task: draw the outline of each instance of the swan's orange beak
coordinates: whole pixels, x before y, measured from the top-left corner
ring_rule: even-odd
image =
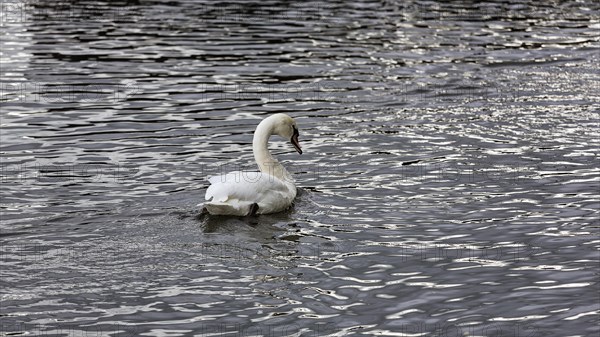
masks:
[[[302,151],[298,140],[299,134],[298,130],[294,127],[294,132],[291,138],[291,142],[294,147],[299,154],[302,154]]]

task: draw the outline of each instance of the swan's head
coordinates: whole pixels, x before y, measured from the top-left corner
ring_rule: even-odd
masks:
[[[298,140],[299,134],[298,128],[294,119],[287,115],[282,113],[281,113],[270,116],[269,118],[272,119],[273,126],[272,133],[278,135],[291,142],[294,147],[299,154],[303,154]]]

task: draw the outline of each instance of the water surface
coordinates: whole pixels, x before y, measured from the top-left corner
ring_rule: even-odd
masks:
[[[425,336],[593,336],[599,333],[599,208],[599,6],[597,1],[448,3],[431,1],[295,2],[274,1],[213,3],[192,1],[75,1],[54,3],[8,1],[2,14],[2,135],[1,332],[11,335],[104,336],[315,336],[388,335]],[[255,170],[251,148],[252,131],[262,118],[281,111],[297,119],[304,154],[299,156],[288,143],[277,141],[270,148],[295,176],[300,195],[288,212],[245,219],[202,217],[196,204],[202,203],[208,176],[235,170]]]

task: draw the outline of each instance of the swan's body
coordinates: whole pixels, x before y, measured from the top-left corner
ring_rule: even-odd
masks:
[[[284,114],[276,114],[264,119],[258,126],[253,137],[253,152],[260,171],[256,172],[237,171],[218,176],[213,176],[208,179],[211,184],[206,192],[205,199],[210,201],[204,205],[209,213],[215,215],[230,215],[243,216],[253,214],[265,214],[283,211],[290,206],[296,195],[296,189],[293,178],[287,171],[270,153],[268,149],[268,141],[270,136],[275,134],[290,140],[298,152],[302,153],[298,141],[298,131],[295,121],[290,117]]]

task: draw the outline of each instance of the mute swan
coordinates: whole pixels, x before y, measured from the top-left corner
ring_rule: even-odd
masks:
[[[271,135],[278,135],[290,141],[298,153],[302,154],[298,139],[299,133],[295,121],[286,114],[279,113],[270,116],[261,121],[254,132],[253,141],[253,152],[255,160],[258,165],[260,172],[254,172],[238,171],[218,176],[213,176],[208,179],[211,184],[206,191],[205,199],[210,201],[204,204],[206,211],[214,215],[228,215],[243,216],[257,214],[265,214],[278,212],[284,210],[290,206],[297,193],[292,176],[271,154],[268,149],[268,141]]]

